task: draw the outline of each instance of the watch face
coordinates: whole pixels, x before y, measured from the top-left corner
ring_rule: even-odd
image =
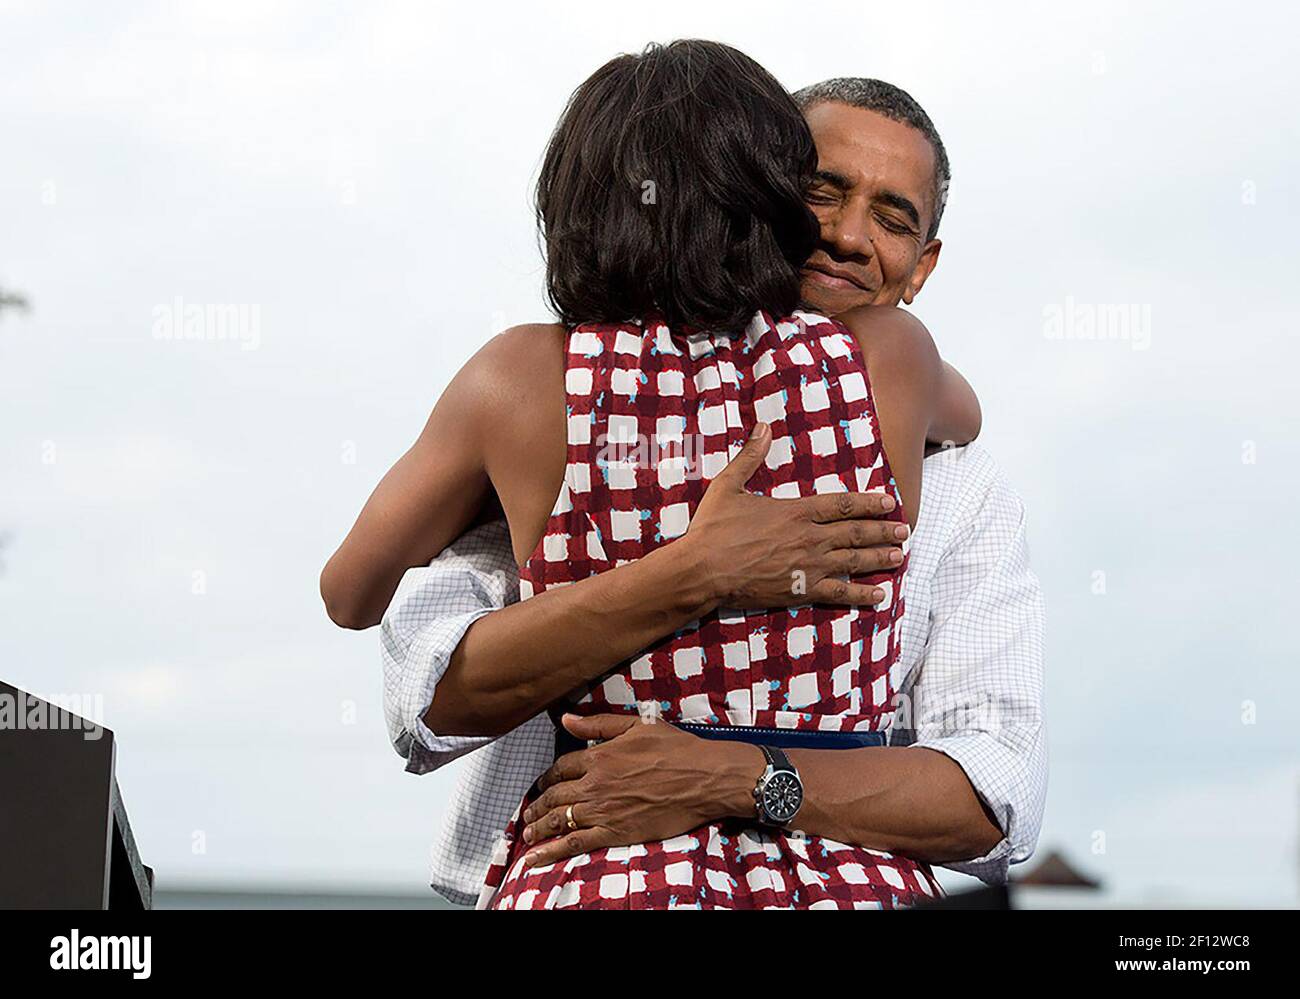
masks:
[[[784,771],[778,771],[763,785],[762,796],[763,809],[770,821],[777,823],[787,822],[795,816],[802,802],[803,792],[801,783],[795,775]]]

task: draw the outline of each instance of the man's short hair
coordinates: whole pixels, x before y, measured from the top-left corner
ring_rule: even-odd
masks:
[[[819,103],[835,102],[877,113],[894,121],[909,125],[923,134],[932,146],[935,155],[934,212],[927,239],[935,238],[946,203],[951,174],[946,149],[930,117],[916,100],[900,88],[881,80],[865,78],[834,78],[801,89],[795,93],[795,100],[804,111]]]

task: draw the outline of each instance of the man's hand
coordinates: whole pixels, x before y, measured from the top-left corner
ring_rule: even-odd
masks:
[[[840,493],[782,500],[747,493],[744,486],[763,463],[771,444],[771,428],[760,423],[740,453],[711,481],[684,535],[631,562],[562,587],[554,587],[475,620],[456,649],[423,721],[439,735],[500,736],[648,647],[720,608],[769,609],[814,604],[864,606],[879,603],[884,595],[880,587],[849,583],[845,577],[899,567],[907,525],[879,518],[896,510],[894,499],[884,493]]]
[[[603,715],[584,718],[569,714],[563,717],[564,727],[577,738],[607,740],[596,746],[561,756],[540,779],[541,795],[523,813],[527,866],[546,865],[597,849],[655,841],[683,834],[705,823],[733,815],[753,815],[752,789],[766,764],[757,746],[701,739],[664,722],[645,723],[639,716]],[[578,830],[568,830],[569,805]]]
[[[774,499],[745,492],[745,485],[765,459],[772,442],[770,426],[759,423],[744,448],[710,484],[692,518],[687,533],[674,544],[694,549],[718,607],[765,609],[814,603],[873,605],[883,599],[884,593],[875,587],[849,583],[842,577],[898,568],[902,561],[901,541],[908,536],[908,525],[893,520],[877,520],[895,510],[895,499],[884,493],[835,493],[797,499]]]

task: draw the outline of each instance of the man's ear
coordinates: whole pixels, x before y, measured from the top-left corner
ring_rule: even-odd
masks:
[[[941,241],[937,239],[931,239],[923,249],[902,296],[904,303],[910,305],[915,297],[919,294],[926,281],[937,265],[942,245]]]

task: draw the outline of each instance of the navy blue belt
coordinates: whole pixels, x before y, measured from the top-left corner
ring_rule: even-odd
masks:
[[[887,746],[887,733],[878,731],[861,731],[855,732],[746,726],[729,726],[692,723],[674,723],[682,730],[705,739],[738,741],[756,745],[767,745],[783,749],[853,749]],[[557,727],[556,756],[586,748],[585,742],[574,737],[561,727]]]

